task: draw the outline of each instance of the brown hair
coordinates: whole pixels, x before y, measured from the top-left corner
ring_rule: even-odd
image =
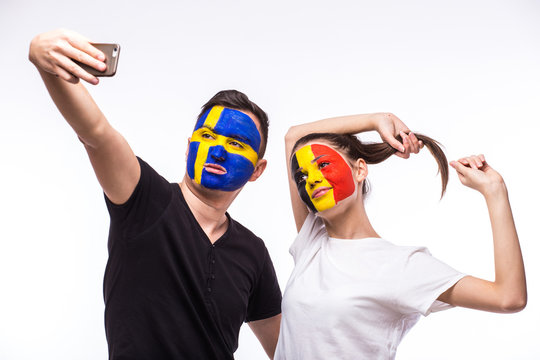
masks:
[[[243,111],[248,111],[254,114],[257,118],[260,124],[261,138],[261,143],[258,152],[259,158],[263,158],[266,148],[268,136],[269,121],[267,115],[258,105],[253,102],[243,93],[236,90],[222,90],[213,96],[207,103],[202,106],[202,110],[198,117],[199,120],[205,113],[209,109],[217,105]]]
[[[313,140],[325,140],[336,147],[344,151],[348,157],[355,160],[361,158],[365,160],[367,164],[377,164],[387,159],[392,155],[398,151],[385,142],[381,143],[363,143],[355,136],[351,134],[319,133],[313,133],[302,137],[295,144],[292,151],[293,153],[299,146],[304,144]],[[448,162],[446,157],[438,142],[427,136],[415,133],[415,136],[424,143],[435,159],[438,165],[438,171],[441,175],[442,187],[441,198],[443,197],[447,186],[449,174]],[[370,190],[365,180],[362,187],[362,193],[365,194]],[[402,138],[399,134],[396,139],[402,142]]]

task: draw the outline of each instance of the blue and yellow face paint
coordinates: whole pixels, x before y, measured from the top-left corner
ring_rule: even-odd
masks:
[[[219,106],[215,106],[210,109],[197,121],[190,142],[187,163],[187,170],[189,177],[206,188],[227,191],[233,191],[242,187],[250,179],[258,160],[258,152],[262,138],[253,120],[247,115],[240,111]]]

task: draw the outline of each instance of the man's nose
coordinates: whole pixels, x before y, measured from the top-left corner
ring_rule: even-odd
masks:
[[[216,161],[221,162],[225,161],[227,157],[227,153],[225,149],[222,145],[219,145],[211,147],[210,152],[211,150],[211,157]]]

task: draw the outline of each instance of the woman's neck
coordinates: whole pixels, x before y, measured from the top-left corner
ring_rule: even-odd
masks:
[[[362,201],[354,200],[352,206],[337,207],[331,210],[336,210],[322,217],[326,227],[329,236],[331,237],[343,239],[358,239],[372,237],[380,237],[373,228],[368,218]]]

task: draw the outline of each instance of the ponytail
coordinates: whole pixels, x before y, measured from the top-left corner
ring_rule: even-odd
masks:
[[[363,143],[355,136],[351,134],[317,133],[312,133],[301,138],[294,144],[293,151],[301,145],[314,140],[326,140],[338,148],[344,151],[348,157],[354,160],[361,158],[365,160],[367,164],[377,164],[387,159],[398,151],[386,142],[380,143]],[[440,173],[442,185],[441,198],[444,196],[448,182],[449,172],[447,159],[438,142],[427,136],[415,133],[415,136],[428,148],[438,165],[438,173]],[[365,181],[362,188],[362,193],[365,194],[369,191]],[[399,134],[396,139],[403,143],[403,140]]]

